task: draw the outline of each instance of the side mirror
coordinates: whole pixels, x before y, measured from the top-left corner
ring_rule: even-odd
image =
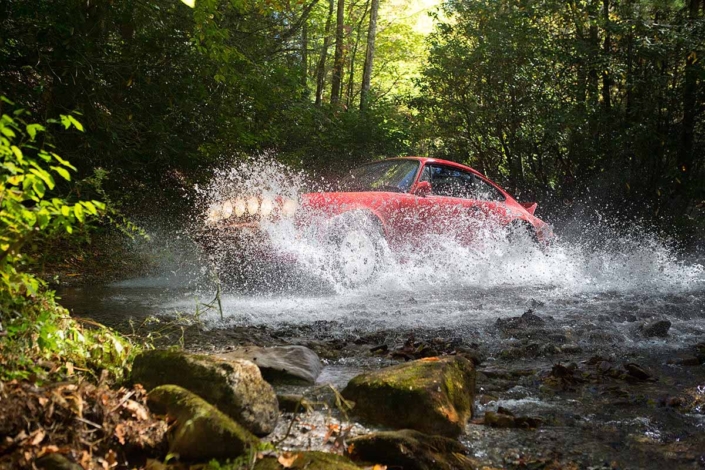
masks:
[[[425,197],[431,194],[432,194],[432,187],[430,182],[426,181],[422,181],[417,184],[414,194],[420,197]]]

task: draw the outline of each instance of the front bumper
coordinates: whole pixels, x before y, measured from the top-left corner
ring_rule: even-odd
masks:
[[[263,262],[296,263],[296,256],[292,253],[285,252],[273,244],[269,234],[262,228],[259,222],[232,222],[230,223],[221,223],[205,227],[197,234],[196,240],[210,258],[217,260],[225,259],[252,264]]]

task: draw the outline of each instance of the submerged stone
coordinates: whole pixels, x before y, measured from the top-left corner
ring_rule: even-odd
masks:
[[[242,425],[254,434],[262,436],[271,433],[275,428],[278,417],[278,402],[272,386],[263,379],[257,366],[248,361],[242,360],[223,361],[207,356],[187,354],[179,351],[154,350],[141,353],[134,361],[132,373],[133,382],[140,383],[148,390],[167,384],[178,385],[196,394]]]
[[[462,357],[454,356],[422,359],[401,364],[360,375],[352,379],[342,393],[345,398],[356,403],[353,412],[369,423],[384,425],[398,429],[408,428],[427,433],[454,437],[462,433],[468,420],[472,414],[472,406],[475,390],[475,370],[472,362]]]
[[[183,388],[175,385],[163,385],[152,390],[148,396],[148,403],[153,412],[160,414],[165,414],[176,421],[175,429],[170,440],[170,454],[178,454],[180,459],[200,461],[214,459],[235,458],[244,454],[249,448],[259,443],[258,439],[243,427],[210,404],[198,396]]]
[[[255,470],[280,470],[288,468],[296,469],[317,470],[360,470],[360,468],[344,456],[330,453],[314,451],[293,451],[281,455],[277,457],[273,456],[267,456],[257,461],[254,467]]]
[[[272,382],[285,381],[302,381],[313,384],[322,371],[322,364],[317,354],[310,349],[303,346],[289,346],[267,347],[247,346],[249,347],[239,347],[226,353],[216,355],[215,357],[226,360],[244,359],[255,363],[260,369],[265,380]]]
[[[668,332],[672,324],[669,320],[660,320],[656,321],[642,325],[641,329],[642,333],[645,337],[664,337],[668,336]]]
[[[406,470],[471,470],[475,468],[472,461],[466,456],[467,449],[457,441],[446,437],[435,435],[429,435],[413,430],[407,430],[379,432],[359,437],[350,441],[349,454],[353,460],[385,465],[389,468],[402,468]]]

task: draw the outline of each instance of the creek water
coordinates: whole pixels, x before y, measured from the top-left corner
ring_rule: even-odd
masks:
[[[377,344],[399,347],[412,335],[418,340],[443,340],[453,348],[475,349],[482,360],[479,370],[475,417],[501,406],[517,414],[541,417],[545,423],[536,431],[497,429],[471,423],[462,439],[474,457],[489,465],[513,467],[533,462],[538,469],[553,461],[593,468],[701,468],[705,463],[705,365],[686,367],[675,362],[705,340],[705,260],[678,252],[644,230],[614,230],[608,224],[568,225],[556,228],[560,240],[545,251],[527,241],[515,242],[489,237],[473,248],[459,245],[452,238],[416,239],[397,256],[387,256],[384,267],[372,283],[353,289],[337,284],[319,261],[325,252],[291,236],[291,226],[271,224],[264,228],[275,245],[299,257],[293,273],[253,291],[236,285],[221,292],[221,310],[213,300],[216,292],[206,259],[188,239],[171,237],[168,260],[155,275],[104,284],[60,289],[61,302],[78,315],[85,315],[127,332],[149,318],[173,319],[186,318],[202,332],[188,348],[219,351],[237,342],[304,344],[327,351],[324,371],[318,381],[342,388],[355,373],[390,363],[390,359],[370,352]],[[637,384],[599,379],[563,393],[547,390],[542,383],[554,364],[574,362],[588,375],[588,359],[597,355],[615,367],[634,361],[648,370],[655,380]],[[540,329],[522,336],[503,334],[496,321],[521,315],[530,309],[545,321]],[[310,428],[291,435],[288,445],[327,448]],[[672,322],[665,337],[647,337],[642,326],[657,320]],[[684,399],[682,407],[664,405],[673,397]],[[235,171],[229,181],[250,181]],[[220,192],[212,188],[205,191],[209,196]],[[307,421],[324,420],[320,413]],[[356,423],[358,434],[366,430]]]

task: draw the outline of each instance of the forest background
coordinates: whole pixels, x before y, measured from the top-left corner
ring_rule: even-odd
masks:
[[[40,124],[70,114],[83,125],[44,133],[42,141],[52,145],[78,169],[71,181],[61,179],[53,191],[69,198],[99,199],[128,216],[159,210],[161,214],[182,214],[192,209],[194,188],[208,179],[213,169],[264,151],[291,166],[330,175],[369,160],[402,155],[427,155],[468,163],[506,187],[522,201],[537,200],[547,216],[568,211],[578,201],[622,211],[684,239],[697,237],[705,191],[705,0],[431,0],[197,0],[193,9],[175,0],[71,1],[7,0],[0,5],[0,93],[15,104],[0,103],[3,115],[22,107]]]

